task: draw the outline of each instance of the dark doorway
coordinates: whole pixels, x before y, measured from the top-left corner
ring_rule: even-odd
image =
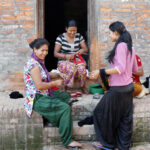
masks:
[[[49,53],[47,57],[46,58],[46,66],[49,71],[50,71],[57,68],[57,60],[54,56],[53,54],[54,50],[55,41],[58,35],[64,32],[65,32],[65,24],[67,20],[72,18],[76,20],[78,24],[78,32],[82,34],[87,41],[87,0],[45,0],[45,13],[44,11],[45,17],[45,38],[50,42]]]

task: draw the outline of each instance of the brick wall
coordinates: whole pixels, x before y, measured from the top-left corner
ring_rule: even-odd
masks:
[[[88,0],[88,34],[90,38],[89,44],[90,50],[90,66],[91,70],[97,69],[100,67],[105,67],[107,63],[105,59],[107,52],[111,49],[113,45],[110,41],[109,36],[109,32],[108,27],[110,23],[114,21],[119,20],[124,22],[127,28],[131,32],[133,39],[133,44],[135,48],[137,53],[141,56],[145,74],[145,76],[149,75],[149,64],[150,46],[149,42],[150,36],[150,0],[115,0],[111,1],[105,0]],[[15,90],[24,88],[23,83],[23,67],[25,62],[27,58],[31,52],[28,46],[29,41],[37,37],[37,28],[38,30],[36,19],[37,15],[36,11],[37,1],[35,0],[0,0],[0,84],[0,90],[2,91],[7,89],[11,89]]]
[[[0,90],[8,89],[18,89],[20,86],[22,89],[23,80],[22,75],[23,67],[27,57],[29,54],[28,42],[35,38],[36,36],[35,18],[36,2],[35,0],[0,0],[0,84]]]
[[[111,49],[113,45],[114,44],[110,42],[109,33],[109,24],[114,21],[120,20],[121,21],[125,24],[128,30],[131,34],[133,39],[133,46],[135,47],[136,51],[141,57],[144,69],[145,75],[146,76],[150,74],[149,68],[150,62],[149,63],[150,51],[150,46],[149,42],[150,38],[150,6],[150,1],[148,0],[115,0],[111,1],[105,0],[95,0],[95,3],[91,0],[90,4],[93,5],[89,7],[95,7],[95,9],[90,8],[90,12],[92,21],[89,26],[95,28],[90,30],[91,40],[91,68],[92,70],[97,68],[102,67],[107,63],[105,59],[107,52]],[[101,63],[99,64],[98,60],[99,61],[100,59]],[[95,25],[96,22],[99,25]],[[100,57],[97,60],[96,57]]]

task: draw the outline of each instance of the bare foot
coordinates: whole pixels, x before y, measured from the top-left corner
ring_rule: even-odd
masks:
[[[78,147],[82,148],[82,144],[79,143],[75,141],[71,142],[68,146],[74,147]]]

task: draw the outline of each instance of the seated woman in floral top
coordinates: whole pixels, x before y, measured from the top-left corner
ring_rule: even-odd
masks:
[[[25,109],[27,113],[28,116],[31,117],[32,111],[33,109],[46,118],[52,125],[57,127],[59,128],[59,132],[61,136],[63,145],[66,146],[77,147],[81,147],[82,145],[81,144],[77,142],[72,140],[72,128],[73,128],[71,112],[69,105],[67,104],[70,98],[70,97],[67,93],[58,91],[52,91],[51,88],[55,86],[60,86],[63,84],[63,80],[50,81],[50,75],[45,66],[44,63],[45,58],[48,53],[48,48],[49,44],[47,40],[43,39],[36,39],[32,42],[31,42],[29,46],[33,49],[33,52],[30,58],[25,65],[24,70],[24,77],[26,94],[25,103]]]

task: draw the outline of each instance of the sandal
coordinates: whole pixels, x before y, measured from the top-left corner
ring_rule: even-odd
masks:
[[[95,93],[93,96],[93,99],[100,99],[100,97],[99,93]]]
[[[82,92],[76,92],[77,97],[81,97],[82,96]]]
[[[96,147],[100,148],[104,150],[113,150],[111,149],[106,147],[101,144],[102,143],[97,142],[93,142],[92,145],[94,145]]]
[[[76,98],[77,96],[77,94],[75,93],[71,93],[70,96],[72,98]]]
[[[78,150],[78,147],[76,146],[74,147],[70,146],[66,146],[67,149],[72,150]]]

